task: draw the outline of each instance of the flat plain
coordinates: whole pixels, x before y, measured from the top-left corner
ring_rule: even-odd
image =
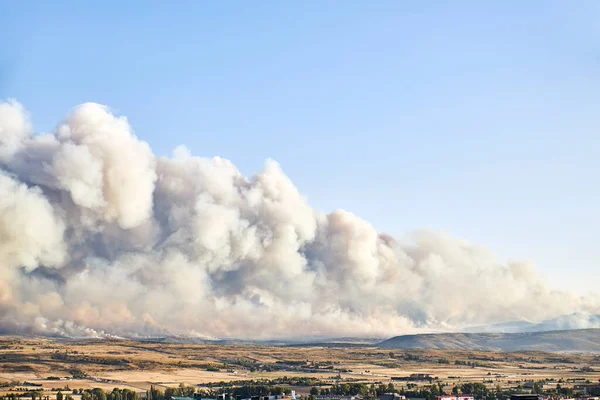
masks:
[[[36,388],[46,391],[59,388],[82,389],[98,387],[110,390],[115,387],[144,391],[153,385],[163,389],[182,384],[199,387],[204,387],[220,382],[242,381],[298,377],[305,377],[332,384],[337,382],[392,383],[399,386],[415,383],[419,385],[429,383],[406,378],[413,374],[430,374],[446,385],[468,382],[482,382],[489,386],[513,387],[531,380],[545,380],[550,384],[572,385],[585,382],[598,382],[600,375],[600,356],[595,354],[553,353],[535,351],[507,352],[491,351],[392,349],[373,346],[270,346],[252,345],[244,346],[201,344],[174,344],[117,340],[74,340],[6,336],[0,338],[0,383],[18,382],[21,388]],[[294,386],[298,393],[307,393],[311,387]],[[8,385],[0,389],[0,394],[8,393],[12,388]]]

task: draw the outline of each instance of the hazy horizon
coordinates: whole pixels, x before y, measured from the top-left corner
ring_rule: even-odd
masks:
[[[273,337],[290,335],[391,336],[404,332],[466,330],[515,321],[573,327],[599,327],[600,298],[596,289],[600,256],[600,191],[595,184],[600,169],[597,106],[600,95],[596,55],[598,3],[549,1],[487,3],[475,2],[319,2],[246,4],[238,1],[222,4],[144,2],[84,4],[68,1],[20,2],[1,7],[0,26],[5,45],[0,53],[0,265],[0,330],[90,336],[167,333],[215,337]]]

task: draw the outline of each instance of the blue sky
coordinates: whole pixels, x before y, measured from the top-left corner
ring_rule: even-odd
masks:
[[[275,158],[316,208],[327,211],[343,207],[372,222],[377,229],[399,235],[420,227],[441,230],[493,249],[503,259],[532,259],[554,285],[586,292],[598,283],[600,254],[599,120],[600,86],[600,3],[593,1],[254,1],[203,2],[199,1],[111,1],[89,2],[0,0],[0,98],[18,98],[31,112],[37,130],[50,130],[70,108],[86,100],[104,103],[128,117],[138,136],[149,142],[157,154],[169,154],[176,145],[186,144],[195,155],[229,157],[246,175],[258,171],[267,157]]]

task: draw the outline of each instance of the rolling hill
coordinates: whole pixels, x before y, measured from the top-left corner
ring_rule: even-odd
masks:
[[[600,329],[583,329],[579,330],[569,330],[513,333],[443,333],[407,335],[397,336],[379,343],[378,347],[394,348],[417,349],[480,350],[513,351],[533,350],[557,352],[600,352]]]

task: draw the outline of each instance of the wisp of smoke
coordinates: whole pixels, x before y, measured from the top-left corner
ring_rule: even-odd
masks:
[[[523,263],[499,263],[490,252],[464,241],[431,232],[415,232],[404,243],[377,232],[369,223],[342,209],[326,214],[313,210],[276,163],[268,159],[262,171],[247,179],[229,161],[219,158],[208,159],[191,156],[187,148],[177,148],[171,157],[155,157],[148,144],[134,136],[126,118],[113,115],[107,107],[89,102],[77,107],[49,134],[35,134],[23,107],[15,101],[0,104],[0,331],[72,336],[123,336],[186,335],[198,337],[274,338],[313,335],[387,336],[404,332],[459,329],[469,325],[519,319],[540,320],[574,312],[598,313],[600,301],[550,289],[532,267]]]

